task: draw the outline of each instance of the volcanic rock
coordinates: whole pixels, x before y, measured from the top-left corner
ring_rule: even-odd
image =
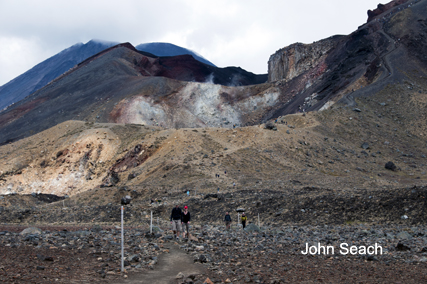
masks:
[[[397,169],[396,165],[392,162],[390,161],[385,164],[385,168],[392,171],[396,171]]]

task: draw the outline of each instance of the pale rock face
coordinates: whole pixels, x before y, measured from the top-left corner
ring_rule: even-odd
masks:
[[[133,123],[149,125],[156,125],[159,121],[161,122],[166,120],[167,116],[162,106],[158,104],[153,103],[152,99],[149,97],[137,96],[139,97],[134,97],[131,101],[126,103],[125,111],[117,120],[118,123]]]
[[[247,122],[243,115],[249,116],[253,113],[261,114],[268,108],[276,105],[280,96],[280,91],[274,87],[270,87],[266,85],[265,90],[254,95],[247,87],[233,87],[213,84],[189,82],[177,92],[161,99],[156,101],[150,97],[138,95],[124,100],[117,105],[117,113],[120,113],[115,122],[120,123],[133,123],[158,126],[167,128],[218,127],[231,127],[235,124],[242,125]]]
[[[248,110],[254,109],[259,107],[274,106],[276,102],[279,97],[280,93],[276,91],[270,91],[272,92],[267,92],[262,95],[263,96],[250,97],[243,101],[242,106],[243,107]]]
[[[296,77],[321,63],[325,58],[327,54],[336,44],[337,40],[333,37],[310,44],[297,43],[281,49],[269,57],[268,66],[268,81],[271,82],[282,80],[288,81]]]
[[[219,85],[199,83],[189,83],[181,92],[182,97],[185,104],[194,117],[201,122],[203,122],[203,126],[221,126],[222,122],[228,121],[234,123],[240,123],[240,116],[230,104],[221,100],[221,93],[232,91],[232,88]]]

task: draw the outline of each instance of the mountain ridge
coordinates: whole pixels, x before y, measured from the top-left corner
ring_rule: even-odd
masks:
[[[0,87],[0,112],[5,108],[29,95],[65,73],[83,61],[103,51],[121,43],[94,39],[84,43],[77,43],[65,49],[45,60],[39,63],[32,68],[15,78],[1,86]],[[179,53],[179,55],[186,54],[191,54],[200,61],[208,64],[214,66],[212,63],[190,50],[168,43],[162,43],[161,47],[167,51],[167,46],[171,45],[169,56],[173,56]],[[156,50],[152,46],[153,44],[157,45],[159,43],[148,43],[139,45],[143,47],[141,51],[146,52],[144,48],[151,51]]]
[[[152,42],[150,43],[140,44],[135,47],[137,50],[147,52],[160,57],[169,56],[174,55],[172,56],[188,54],[193,56],[197,60],[206,64],[216,67],[214,64],[195,52],[190,50],[170,43],[156,42]]]

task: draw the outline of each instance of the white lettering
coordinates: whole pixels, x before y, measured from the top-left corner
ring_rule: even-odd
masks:
[[[355,246],[351,246],[350,249],[350,254],[354,255],[357,254],[357,247]]]
[[[369,246],[356,246],[354,245],[350,246],[346,243],[340,243],[340,254],[345,255],[349,254],[354,255],[374,255],[383,254],[383,250],[381,246],[377,244]],[[301,251],[301,254],[306,255],[334,255],[334,246],[329,245],[325,246],[318,243],[316,245],[310,246],[309,243],[305,243],[305,249]]]
[[[324,246],[319,243],[317,243],[317,246],[309,246],[308,242],[307,244],[306,242],[305,250],[301,251],[302,254],[307,255],[307,254],[314,255],[318,254],[316,255],[324,254],[322,255],[334,254],[334,247],[332,246]]]
[[[302,254],[307,255],[308,253],[308,243],[306,243],[306,247],[305,251],[301,251]]]
[[[340,253],[344,255],[347,255],[348,253],[348,248],[347,250],[348,244],[346,243],[341,243],[340,246]]]
[[[367,255],[365,254],[372,255],[378,255],[378,254],[382,255],[383,253],[382,247],[377,244],[376,242],[374,246],[350,246],[346,243],[341,243],[340,246],[340,254],[345,255],[349,253],[353,255]]]
[[[376,243],[375,244],[375,255],[376,255],[380,254],[381,256],[383,253],[382,247]],[[378,254],[378,249],[380,251]]]
[[[313,246],[312,245],[309,249],[310,254],[313,255],[317,253],[318,251],[317,247]]]

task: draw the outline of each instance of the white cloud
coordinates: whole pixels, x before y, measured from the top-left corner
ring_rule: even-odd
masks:
[[[92,38],[120,42],[130,42],[135,45],[142,43],[157,41],[170,42],[193,50],[219,66],[238,66],[255,73],[266,73],[268,57],[279,49],[295,42],[308,43],[337,34],[348,34],[367,21],[367,9],[375,9],[379,0],[340,1],[336,0],[326,1],[308,0],[304,1],[250,0],[237,0],[233,1],[221,0],[211,1],[189,0],[161,0],[155,1],[141,0],[105,1],[87,0],[64,1],[44,0],[19,0],[15,1],[0,1],[0,86],[45,59],[78,42],[87,42]]]
[[[1,82],[7,83],[6,82],[25,72],[45,59],[52,56],[42,48],[42,45],[38,39],[34,38],[3,37],[0,37],[0,80],[0,85],[4,85]]]

